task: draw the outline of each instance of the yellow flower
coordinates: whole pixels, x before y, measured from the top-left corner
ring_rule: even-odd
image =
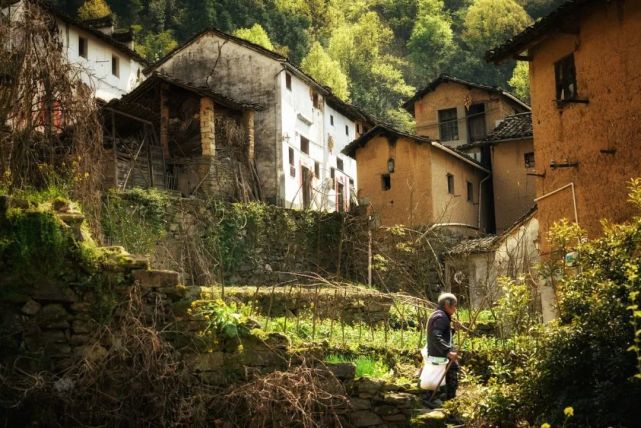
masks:
[[[564,413],[566,417],[570,417],[574,416],[574,411],[573,407],[569,406],[564,409]]]
[[[543,423],[541,426],[541,428],[551,428],[551,425],[548,423]]]

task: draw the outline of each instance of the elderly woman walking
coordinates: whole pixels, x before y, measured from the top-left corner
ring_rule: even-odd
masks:
[[[458,385],[458,378],[459,366],[458,362],[459,354],[454,350],[453,343],[454,327],[460,327],[459,321],[453,321],[452,318],[457,309],[457,299],[455,295],[450,293],[442,293],[438,299],[438,308],[429,318],[427,330],[428,337],[427,342],[428,353],[430,357],[446,358],[451,361],[445,378],[446,388],[446,401],[455,397]]]

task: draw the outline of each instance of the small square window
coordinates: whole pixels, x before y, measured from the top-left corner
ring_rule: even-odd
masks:
[[[112,73],[114,76],[119,77],[120,75],[119,63],[119,59],[116,55],[112,56]]]
[[[556,96],[557,101],[562,101],[576,99],[578,95],[576,77],[576,72],[574,58],[573,54],[570,54],[555,63]]]
[[[534,154],[533,152],[529,152],[524,154],[524,160],[525,168],[534,168],[535,166],[535,161]]]
[[[309,154],[309,140],[306,138],[302,136],[301,135],[300,148],[300,149],[302,153]]]
[[[349,135],[349,126],[347,125],[345,125],[345,133],[348,137]]]
[[[83,37],[79,37],[79,41],[78,48],[79,56],[84,58],[88,58],[88,41],[87,39]]]
[[[320,166],[319,162],[315,162],[314,167],[314,175],[316,178],[320,178]]]
[[[334,116],[332,115],[330,115],[330,125],[333,126],[334,126]]]
[[[341,158],[337,158],[337,168],[339,171],[343,171],[344,169],[344,162]]]
[[[350,187],[353,188],[355,183],[354,180],[355,179],[350,178],[349,181]]]
[[[447,185],[448,193],[454,195],[455,191],[454,184],[454,176],[451,174],[447,174]]]
[[[467,201],[472,202],[474,201],[474,192],[473,185],[471,182],[467,181]]]
[[[391,178],[390,174],[383,174],[381,177],[381,181],[382,189],[383,191],[387,191],[391,189]]]
[[[287,73],[286,73],[285,77],[286,81],[286,88],[291,91],[292,89],[292,78],[291,74]]]
[[[321,98],[319,94],[317,92],[313,91],[312,95],[312,99],[314,108],[320,109],[321,107]]]

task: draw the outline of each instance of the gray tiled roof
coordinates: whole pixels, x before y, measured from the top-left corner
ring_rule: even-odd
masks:
[[[532,122],[532,117],[531,112],[525,112],[505,117],[501,123],[486,137],[482,140],[464,144],[458,148],[465,151],[473,148],[495,144],[504,141],[520,139],[530,139],[533,137]]]
[[[494,130],[494,131],[485,138],[485,141],[490,141],[495,142],[509,139],[526,138],[530,138],[533,136],[532,125],[532,116],[531,112],[525,112],[506,117]]]
[[[488,252],[494,250],[495,243],[499,240],[499,236],[491,235],[486,237],[462,241],[456,245],[450,250],[446,253],[450,256],[468,254]]]

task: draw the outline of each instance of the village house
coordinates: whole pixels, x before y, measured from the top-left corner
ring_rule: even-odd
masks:
[[[494,170],[492,163],[493,158],[488,144],[475,144],[486,139],[501,121],[509,116],[530,111],[530,107],[508,92],[500,88],[468,81],[448,75],[442,74],[419,91],[402,105],[406,110],[414,115],[417,135],[436,137],[439,142],[448,147],[460,148],[488,169]],[[514,216],[510,215],[507,221],[500,220],[500,225],[496,225],[495,214],[496,210],[489,206],[487,232],[495,232],[498,226],[507,227],[517,218],[523,215],[532,204]],[[518,198],[518,194],[512,193],[510,187],[500,186],[501,198],[509,206],[519,205],[511,198]],[[483,185],[483,193],[487,195],[489,204],[494,204],[494,174]],[[511,158],[502,161],[512,160],[512,163],[500,165],[516,172],[522,165],[522,161]]]
[[[133,35],[131,31],[115,31],[112,18],[108,17],[96,20],[82,22],[59,11],[48,2],[35,0],[1,0],[2,14],[8,18],[9,24],[16,21],[23,12],[25,2],[36,4],[44,11],[55,17],[63,50],[71,63],[79,65],[83,70],[82,79],[94,92],[97,99],[106,102],[130,92],[144,77],[142,71],[147,65],[147,61],[133,50]]]
[[[418,92],[402,105],[415,118],[417,135],[430,136],[437,139],[443,144],[449,147],[457,147],[484,139],[498,124],[502,119],[510,115],[529,111],[530,107],[511,94],[497,87],[471,82],[448,75],[442,74]]]
[[[492,171],[492,181],[494,216],[497,234],[501,234],[510,227],[534,206],[535,190],[535,163],[533,143],[532,122],[531,111],[505,117],[499,124],[488,136],[481,140],[460,146],[460,150],[464,151],[469,154],[476,154],[474,158],[479,158],[480,151],[486,151]]]
[[[187,196],[214,197],[221,200],[249,201],[259,198],[259,186],[252,165],[254,157],[254,112],[261,109],[259,105],[240,102],[217,93],[208,87],[196,87],[158,73],[153,73],[133,91],[120,99],[108,103],[103,109],[106,156],[104,175],[106,186],[122,189],[134,187],[148,188],[152,187],[178,191]]]
[[[366,201],[382,226],[390,226],[400,224],[412,226],[419,225],[440,225],[472,231],[485,230],[487,226],[487,196],[481,192],[481,183],[489,178],[489,170],[464,154],[427,137],[407,134],[382,125],[378,125],[347,146],[342,152],[356,160],[359,180],[359,199]]]
[[[627,201],[629,179],[641,176],[641,150],[638,145],[641,128],[641,31],[641,2],[633,0],[608,1],[602,0],[575,0],[566,3],[504,44],[488,52],[488,61],[499,62],[515,58],[524,61],[529,61],[533,127],[537,182],[536,190],[543,254],[548,253],[550,249],[545,237],[553,223],[564,218],[576,222],[594,236],[600,235],[602,218],[617,222],[625,221],[636,213]]]
[[[359,136],[373,124],[369,117],[356,108],[338,99],[329,90],[289,63],[285,57],[250,42],[210,28],[198,34],[150,68],[198,87],[206,86],[220,94],[236,100],[247,100],[266,107],[255,114],[255,164],[263,200],[286,207],[330,211],[350,209],[351,196],[357,185],[357,172],[355,160],[341,154],[341,150],[351,141]]]
[[[494,305],[503,293],[500,277],[510,278],[515,281],[528,283],[535,289],[539,278],[533,268],[540,262],[539,249],[539,225],[536,214],[538,210],[534,207],[500,234],[460,242],[448,251],[444,258],[445,288],[463,299],[472,310],[486,309]],[[545,321],[553,319],[555,315],[555,297],[552,287],[543,286],[538,288],[539,294],[536,303],[540,310]]]

